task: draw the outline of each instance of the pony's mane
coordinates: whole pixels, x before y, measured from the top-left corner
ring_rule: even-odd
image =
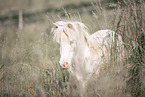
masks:
[[[84,37],[88,38],[89,35],[88,30],[88,29],[83,23],[79,22],[73,22],[69,21],[65,22],[63,21],[59,21],[55,23],[54,24],[54,25],[51,31],[54,35],[54,40],[58,42],[59,43],[61,38],[61,34],[63,33],[71,40],[75,40],[73,41],[78,40],[78,38]]]

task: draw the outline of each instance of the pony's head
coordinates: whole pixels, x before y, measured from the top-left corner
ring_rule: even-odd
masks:
[[[54,24],[54,25],[51,32],[55,33],[54,34],[54,40],[59,44],[60,48],[60,53],[61,57],[59,62],[63,69],[64,68],[68,68],[72,64],[75,54],[77,50],[78,46],[82,45],[82,41],[86,40],[88,35],[87,28],[83,23],[79,22],[69,22],[59,21],[55,23]]]

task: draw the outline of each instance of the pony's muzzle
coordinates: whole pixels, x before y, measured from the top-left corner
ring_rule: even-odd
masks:
[[[68,62],[65,62],[65,64],[60,64],[62,68],[67,69],[69,68]]]

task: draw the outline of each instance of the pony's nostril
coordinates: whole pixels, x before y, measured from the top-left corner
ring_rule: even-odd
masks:
[[[64,63],[66,64],[60,64],[62,68],[64,68],[68,69],[69,67],[68,66],[68,62]]]

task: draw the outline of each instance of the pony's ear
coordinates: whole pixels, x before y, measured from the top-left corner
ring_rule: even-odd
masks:
[[[68,22],[68,27],[72,29],[73,27],[73,25],[69,23]]]
[[[58,22],[53,23],[53,25],[58,26],[62,26],[66,23],[62,21],[58,21]]]
[[[57,30],[58,26],[56,23],[55,23],[53,23],[53,28],[56,28]]]
[[[53,23],[53,26],[58,26],[58,24],[57,23]]]

